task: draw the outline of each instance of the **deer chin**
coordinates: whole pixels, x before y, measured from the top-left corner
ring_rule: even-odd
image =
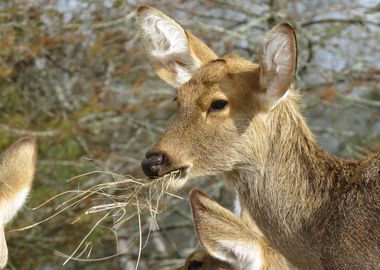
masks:
[[[166,188],[166,191],[172,192],[176,192],[181,190],[188,183],[188,179],[187,177],[185,178],[176,179],[172,180],[168,181],[168,182],[165,188]]]

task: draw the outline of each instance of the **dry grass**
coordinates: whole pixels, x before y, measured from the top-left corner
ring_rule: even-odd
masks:
[[[19,231],[30,229],[50,220],[59,215],[62,215],[70,210],[78,208],[82,209],[71,223],[74,224],[81,221],[84,216],[97,215],[96,221],[90,231],[85,234],[75,249],[71,254],[66,254],[57,250],[53,254],[65,258],[63,265],[67,264],[70,260],[91,262],[105,260],[127,253],[130,247],[121,251],[118,246],[116,253],[110,256],[99,258],[91,258],[92,249],[93,245],[90,239],[91,234],[99,227],[106,227],[114,233],[116,244],[118,237],[118,229],[125,223],[131,223],[136,220],[139,232],[138,239],[131,239],[131,247],[137,241],[139,250],[135,269],[138,269],[142,249],[146,246],[152,228],[159,229],[156,218],[163,208],[160,203],[162,198],[166,196],[181,199],[182,198],[170,192],[176,181],[178,181],[179,172],[176,171],[159,178],[153,180],[143,179],[137,179],[130,176],[126,176],[104,171],[93,171],[76,176],[67,181],[80,181],[83,177],[101,174],[111,177],[112,181],[100,183],[85,189],[80,189],[65,191],[49,199],[31,210],[35,211],[55,202],[60,202],[55,211],[42,220],[28,226],[14,230]],[[143,227],[149,227],[145,242],[143,239]],[[151,224],[142,224],[144,220],[149,220]],[[81,205],[87,205],[82,208]]]

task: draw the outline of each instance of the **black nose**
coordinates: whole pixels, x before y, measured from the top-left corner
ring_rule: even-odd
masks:
[[[163,152],[157,151],[159,152],[152,151],[148,151],[146,154],[144,159],[142,160],[141,165],[143,171],[145,175],[151,178],[159,176],[160,170],[168,161],[167,155]]]

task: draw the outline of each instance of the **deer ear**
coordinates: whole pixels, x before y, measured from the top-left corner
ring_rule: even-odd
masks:
[[[5,237],[4,230],[3,228],[0,228],[0,269],[3,269],[5,266],[7,262],[8,256],[8,251]]]
[[[17,212],[24,202],[31,187],[36,168],[37,152],[36,141],[32,138],[25,138],[18,141],[6,150],[0,158],[0,228],[2,228]]]
[[[261,240],[252,233],[248,225],[232,213],[221,206],[202,192],[198,190],[193,190],[190,194],[190,199],[195,227],[199,239],[201,243],[210,255],[222,261],[227,262],[236,267],[242,264],[246,265],[259,265],[261,258],[261,249],[256,243]]]
[[[259,52],[260,74],[260,88],[265,91],[265,96],[271,108],[274,108],[290,87],[296,72],[297,58],[297,45],[295,32],[289,24],[284,23],[277,26],[270,32],[265,37]]]
[[[145,49],[151,64],[158,76],[169,84],[175,87],[179,87],[190,79],[195,71],[204,64],[209,61],[217,58],[214,52],[201,41],[189,32],[184,29],[180,24],[155,8],[147,6],[140,6],[137,12],[138,23],[141,30],[141,34]]]
[[[19,140],[7,149],[0,158],[0,184],[5,186],[5,182],[9,186],[19,185],[30,186],[32,182],[34,175],[36,167],[37,155],[37,146],[35,138],[24,138]]]

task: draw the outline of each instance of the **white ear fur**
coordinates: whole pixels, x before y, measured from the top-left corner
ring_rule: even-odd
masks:
[[[228,240],[222,240],[217,242],[219,246],[217,250],[211,255],[218,259],[222,261],[227,262],[232,265],[235,269],[240,270],[247,269],[252,270],[256,270],[261,269],[262,263],[262,256],[261,249],[255,245],[251,245],[243,243],[238,240],[234,241]]]
[[[266,89],[265,95],[271,106],[273,108],[279,103],[281,98],[284,97],[292,82],[295,73],[297,58],[297,45],[294,31],[289,24],[283,24],[274,28],[264,39],[260,52],[260,66],[261,70],[260,77],[260,85],[262,89]]]
[[[30,190],[30,187],[25,187],[25,188],[18,192],[11,198],[9,198],[0,202],[0,227],[4,227],[16,214],[21,207],[22,207],[26,200],[28,194]]]
[[[5,237],[4,232],[4,228],[0,227],[0,269],[3,269],[5,266],[7,262],[8,258],[8,251]]]
[[[175,87],[179,87],[190,79],[195,70],[196,70],[202,65],[201,61],[192,54],[189,46],[188,37],[184,29],[176,22],[157,10],[149,7],[143,7],[139,9],[139,24],[141,28],[142,38],[144,42],[147,54],[153,65],[160,65],[171,73],[172,78],[169,83],[170,83]]]
[[[233,206],[234,210],[233,212],[237,217],[241,217],[242,212],[240,199],[238,193],[237,195],[236,193],[235,198],[233,202]]]

